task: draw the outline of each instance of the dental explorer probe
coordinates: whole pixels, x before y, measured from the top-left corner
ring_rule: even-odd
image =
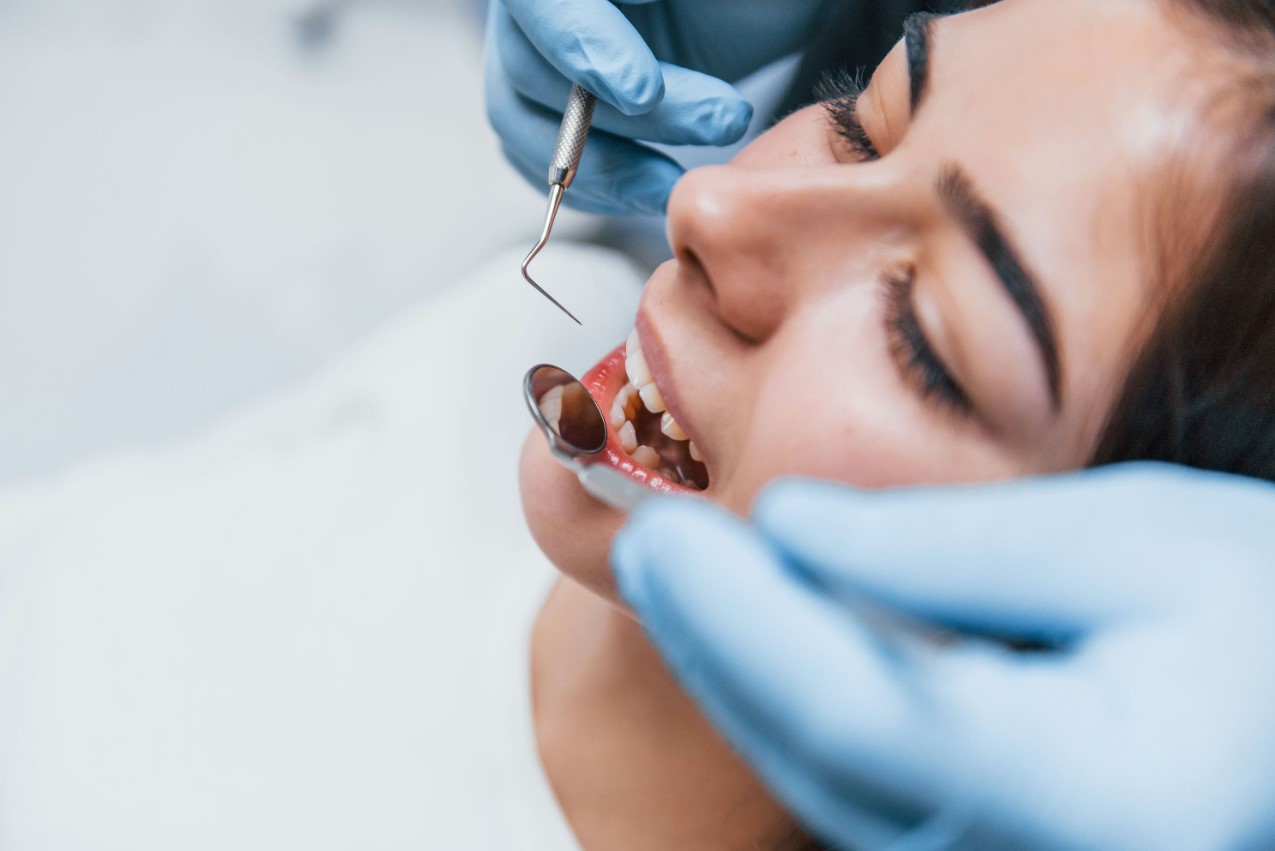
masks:
[[[589,130],[596,101],[594,96],[577,85],[572,85],[550,164],[548,175],[549,193],[548,209],[542,232],[538,241],[522,263],[521,269],[524,279],[580,326],[580,320],[533,280],[528,271],[529,264],[547,244],[564,193],[575,177]]]

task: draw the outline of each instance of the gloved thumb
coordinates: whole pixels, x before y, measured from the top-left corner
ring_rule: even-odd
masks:
[[[1021,639],[1062,643],[1120,619],[1147,613],[1172,596],[1175,577],[1166,575],[1156,554],[1163,546],[1199,547],[1190,520],[1176,521],[1172,505],[1166,505],[1162,468],[1143,464],[1121,468],[984,485],[914,488],[869,492],[820,482],[791,480],[767,488],[754,504],[753,519],[760,533],[791,561],[789,568],[805,574],[833,595],[867,595],[918,617],[959,629]],[[1174,527],[1185,530],[1180,541],[1172,540]]]
[[[844,789],[833,779],[844,776],[846,761],[857,767],[874,766],[874,774],[899,773],[878,756],[915,741],[914,726],[923,715],[912,712],[915,699],[891,646],[846,616],[838,603],[790,576],[785,565],[746,524],[723,510],[698,499],[663,498],[643,504],[614,542],[611,557],[621,595],[632,607],[673,673],[731,743],[744,755],[788,805],[831,831],[849,831],[869,842],[865,847],[883,847],[897,829],[844,797]],[[927,752],[923,761],[927,769],[940,757]]]

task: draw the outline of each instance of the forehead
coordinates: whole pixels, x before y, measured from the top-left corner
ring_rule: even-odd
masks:
[[[1006,229],[1044,286],[1060,344],[1065,407],[1055,448],[1073,453],[1091,444],[1136,347],[1146,332],[1146,319],[1161,282],[1155,218],[1162,208],[1173,203],[1163,177],[1195,135],[1196,113],[1184,88],[1192,63],[1192,40],[1151,0],[1011,0],[941,21],[933,26],[929,89],[902,145],[921,161],[959,161],[1001,215]],[[875,76],[869,93],[891,125],[907,120],[907,63],[900,44]]]

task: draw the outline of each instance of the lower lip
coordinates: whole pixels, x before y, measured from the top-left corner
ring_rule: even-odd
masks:
[[[628,380],[625,370],[626,345],[621,344],[585,373],[581,380],[606,417],[616,397]],[[658,473],[638,464],[623,450],[615,431],[607,420],[607,443],[601,455],[603,461],[630,478],[656,492],[670,494],[703,495],[703,491],[695,491],[670,481]]]

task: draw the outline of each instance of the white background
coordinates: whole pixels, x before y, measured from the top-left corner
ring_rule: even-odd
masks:
[[[326,45],[307,47],[299,35],[301,0],[10,0],[0,3],[0,489],[58,474],[90,456],[116,454],[189,436],[238,408],[313,373],[352,341],[504,247],[531,243],[543,212],[543,197],[505,166],[483,113],[480,76],[481,24],[477,0],[365,0],[348,5]],[[524,286],[512,269],[510,287]]]

